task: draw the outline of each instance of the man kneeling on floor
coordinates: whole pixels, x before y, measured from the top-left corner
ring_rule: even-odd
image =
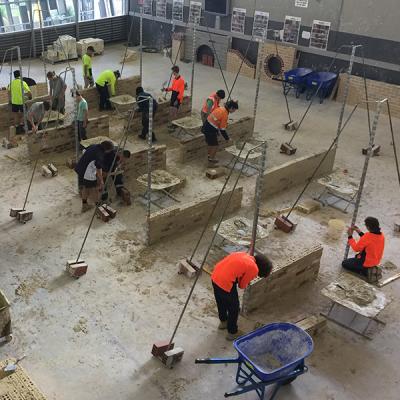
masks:
[[[124,187],[123,172],[123,168],[125,163],[131,156],[131,152],[128,150],[121,150],[117,153],[116,149],[104,155],[103,169],[103,173],[104,181],[105,183],[107,176],[110,172],[115,175],[110,178],[114,183],[116,192],[119,197],[122,197],[122,191]],[[106,186],[101,200],[106,201],[108,197],[108,192]]]
[[[79,185],[82,201],[82,213],[93,207],[87,203],[90,197],[96,205],[100,199],[100,195],[104,189],[103,176],[103,168],[104,158],[106,154],[112,152],[114,149],[114,144],[110,141],[104,141],[100,144],[90,145],[83,154],[76,166],[75,170],[78,175]]]
[[[367,217],[364,222],[368,232],[364,234],[357,226],[353,226],[348,229],[348,243],[354,251],[358,253],[354,258],[345,259],[342,263],[342,267],[347,270],[361,274],[368,277],[368,272],[373,268],[376,270],[382,260],[384,249],[385,239],[384,235],[381,231],[380,225],[378,219],[371,217]],[[353,237],[353,232],[356,231],[360,237],[358,243]]]
[[[227,329],[228,333],[226,339],[232,341],[241,335],[238,331],[238,327],[237,323],[239,315],[240,305],[237,288],[237,284],[240,289],[245,289],[255,277],[265,278],[269,276],[272,270],[272,262],[265,256],[260,254],[252,256],[244,252],[236,252],[229,255],[217,263],[211,276],[212,283],[220,321],[218,329]]]

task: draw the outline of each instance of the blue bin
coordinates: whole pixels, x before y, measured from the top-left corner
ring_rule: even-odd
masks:
[[[274,323],[265,326],[234,341],[234,346],[239,354],[239,361],[243,362],[252,368],[257,376],[261,381],[266,382],[278,379],[288,375],[296,369],[299,365],[304,364],[304,359],[310,355],[313,350],[313,339],[302,329],[293,324],[287,323]]]
[[[320,103],[322,103],[324,98],[329,96],[335,84],[338,77],[337,73],[327,72],[313,72],[306,77],[307,96],[307,100],[310,100],[311,98],[316,92],[319,87],[319,93]]]
[[[305,92],[306,86],[306,77],[312,73],[312,69],[306,68],[295,68],[284,73],[284,80],[283,87],[285,96],[289,93],[292,88],[296,88],[296,98],[299,98],[301,93]]]

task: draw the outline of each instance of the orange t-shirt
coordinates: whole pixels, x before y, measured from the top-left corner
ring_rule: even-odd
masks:
[[[223,106],[216,108],[208,117],[208,122],[215,128],[221,130],[225,130],[227,127],[228,123],[228,119],[229,113],[225,106]]]
[[[257,277],[259,270],[254,257],[244,252],[237,252],[229,255],[217,263],[211,276],[212,281],[218,286],[226,292],[230,292],[235,282],[237,281],[241,289],[245,289],[253,279]]]
[[[363,234],[357,243],[354,238],[349,238],[349,243],[352,249],[356,252],[360,252],[365,251],[366,255],[365,260],[363,266],[367,268],[372,267],[378,266],[382,260],[384,249],[385,238],[383,233],[379,234],[375,234],[370,232]]]
[[[220,100],[218,98],[217,100],[217,95],[218,94],[214,93],[208,97],[204,102],[202,110],[204,113],[208,113],[208,102],[210,99],[213,103],[213,104],[210,111],[211,114],[217,107],[219,107]]]
[[[185,83],[184,79],[180,76],[178,78],[174,78],[172,82],[171,87],[166,90],[169,91],[173,91],[178,93],[177,99],[182,103],[184,96]]]

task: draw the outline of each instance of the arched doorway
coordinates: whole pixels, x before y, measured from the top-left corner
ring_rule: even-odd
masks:
[[[209,46],[205,45],[201,45],[197,50],[197,62],[199,62],[205,65],[209,66],[214,67],[214,55],[212,50]]]

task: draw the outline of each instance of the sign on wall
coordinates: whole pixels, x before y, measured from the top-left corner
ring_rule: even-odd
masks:
[[[296,7],[307,8],[308,6],[308,0],[295,0],[295,5]]]
[[[326,50],[328,45],[329,34],[331,25],[331,23],[324,21],[314,20],[313,22],[311,34],[310,47]]]
[[[297,44],[298,42],[299,35],[301,23],[301,17],[287,16],[286,15],[285,20],[283,32],[283,41],[289,43]]]
[[[152,15],[152,0],[143,0],[143,13],[148,15]]]
[[[167,0],[157,0],[156,5],[156,16],[160,18],[166,18]]]
[[[189,17],[189,22],[192,23],[196,24],[200,24],[202,9],[202,2],[192,1],[190,2]]]
[[[246,9],[238,8],[233,8],[232,13],[231,26],[231,30],[232,32],[244,34],[245,24],[246,13]]]
[[[175,20],[179,21],[183,21],[183,12],[184,0],[173,0],[172,13],[172,19]]]
[[[267,31],[268,27],[269,17],[269,12],[255,11],[254,18],[253,26],[253,30],[252,34],[254,39],[257,41],[261,41],[266,38]]]

